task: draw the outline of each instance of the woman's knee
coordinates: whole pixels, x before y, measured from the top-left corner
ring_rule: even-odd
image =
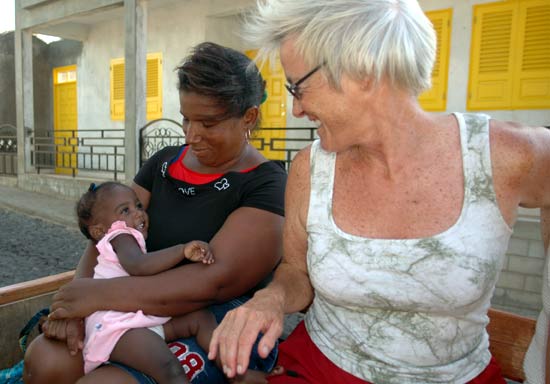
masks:
[[[79,353],[75,356],[70,355],[65,344],[61,342],[45,338],[44,336],[40,335],[30,344],[24,358],[24,382],[28,384],[55,383],[74,383],[77,379],[83,375],[83,363],[81,353]]]

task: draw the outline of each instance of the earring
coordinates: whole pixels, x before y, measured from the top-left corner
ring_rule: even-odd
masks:
[[[246,143],[249,143],[250,135],[251,134],[250,129],[248,129],[245,134],[245,139]]]

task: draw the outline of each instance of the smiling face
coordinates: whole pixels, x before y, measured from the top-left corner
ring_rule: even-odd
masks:
[[[239,158],[247,145],[246,135],[254,128],[258,114],[257,107],[248,108],[243,117],[228,117],[225,109],[215,99],[192,92],[180,91],[180,112],[183,117],[183,126],[186,142],[189,146],[189,151],[203,167],[216,169]]]
[[[305,117],[314,122],[318,128],[317,132],[321,140],[321,145],[325,150],[337,152],[344,150],[357,143],[358,135],[362,134],[358,118],[363,112],[365,108],[365,96],[360,82],[354,81],[343,74],[341,80],[341,90],[334,89],[323,74],[321,68],[299,84],[300,92],[300,98],[293,97],[293,115],[300,118]],[[294,39],[288,39],[281,44],[280,53],[281,62],[289,83],[294,83],[315,69],[307,65],[294,46]]]
[[[92,210],[93,223],[89,226],[89,231],[92,237],[97,241],[105,235],[113,223],[117,221],[124,221],[128,227],[136,229],[143,234],[144,238],[147,238],[148,228],[149,223],[148,216],[134,191],[130,188],[126,186],[116,186],[108,190],[103,190],[99,189],[98,193],[100,194]]]

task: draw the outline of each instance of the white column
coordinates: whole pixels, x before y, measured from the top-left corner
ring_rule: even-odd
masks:
[[[147,2],[143,0],[124,0],[125,12],[125,177],[127,182],[131,181],[139,168],[138,153],[138,138],[139,130],[146,122],[146,76]]]
[[[15,67],[16,101],[17,149],[17,172],[20,177],[31,170],[31,155],[30,134],[34,129],[33,80],[33,59],[32,42],[33,36],[30,30],[22,30],[18,28],[15,31]]]

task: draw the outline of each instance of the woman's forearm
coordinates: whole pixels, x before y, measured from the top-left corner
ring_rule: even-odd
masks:
[[[54,297],[52,309],[56,311],[54,318],[64,318],[84,316],[99,310],[114,310],[126,312],[140,310],[147,314],[163,316],[174,316],[187,313],[214,303],[220,303],[240,296],[248,292],[273,270],[281,256],[281,233],[283,218],[272,213],[252,208],[241,208],[231,214],[222,228],[209,243],[217,262],[212,264],[194,263],[186,264],[155,275],[147,276],[136,276],[107,279],[76,279],[63,287]]]
[[[304,310],[311,304],[314,294],[313,288],[310,283],[309,277],[303,272],[288,264],[282,263],[277,269],[273,280],[267,288],[269,290],[282,301],[283,308],[285,313],[292,313]]]
[[[185,314],[223,300],[244,294],[250,287],[237,284],[226,286],[220,276],[224,276],[222,270],[216,270],[216,265],[205,265],[201,263],[193,263],[175,268],[156,275],[126,277],[102,280],[93,294],[97,299],[93,301],[102,306],[94,310],[116,310],[125,312],[141,310],[147,314],[162,316],[173,316]],[[226,295],[219,296],[222,290]]]

